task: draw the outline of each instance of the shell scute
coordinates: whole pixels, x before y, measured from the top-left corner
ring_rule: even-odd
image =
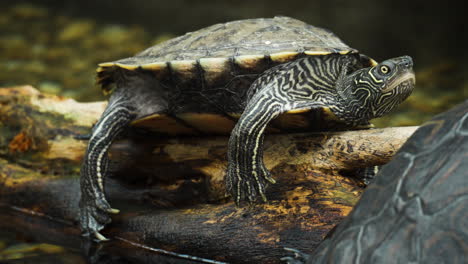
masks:
[[[333,53],[344,54],[358,52],[348,46],[329,30],[313,26],[289,17],[274,17],[242,20],[213,25],[194,32],[190,32],[147,49],[132,57],[112,62],[100,64],[98,70],[99,74],[121,68],[129,71],[140,69],[152,71],[157,78],[167,78],[167,63],[171,66],[176,77],[179,81],[191,80],[204,77],[197,70],[197,61],[204,72],[205,83],[217,83],[224,78],[232,78],[231,72],[239,71],[239,74],[259,73],[275,65],[293,60],[298,56],[302,55],[309,56],[324,55]],[[112,81],[107,78],[97,78],[103,87]],[[230,59],[235,65],[225,61]]]

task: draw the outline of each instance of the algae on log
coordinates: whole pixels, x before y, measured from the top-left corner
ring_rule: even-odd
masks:
[[[310,252],[318,245],[328,231],[345,217],[359,198],[362,189],[357,181],[343,175],[351,175],[357,169],[386,163],[416,128],[413,127],[325,133],[268,135],[265,139],[265,162],[278,182],[267,189],[268,203],[237,208],[225,196],[223,179],[226,162],[225,156],[228,137],[180,138],[158,138],[131,131],[111,148],[111,178],[106,183],[106,191],[113,206],[119,208],[119,203],[124,209],[103,232],[109,237],[120,237],[148,246],[232,262],[277,262],[284,253],[282,247],[291,247]],[[77,177],[87,141],[75,139],[77,135],[89,133],[91,125],[97,120],[105,107],[105,103],[78,103],[72,100],[41,94],[31,87],[0,88],[0,161],[1,203],[71,222],[76,221],[78,213],[79,185]],[[72,235],[79,234],[74,225]]]

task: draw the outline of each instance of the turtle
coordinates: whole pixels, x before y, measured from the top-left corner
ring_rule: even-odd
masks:
[[[264,134],[333,129],[347,129],[369,126],[369,120],[383,115],[393,109],[411,94],[415,83],[412,57],[402,56],[386,60],[380,63],[350,47],[329,30],[313,26],[299,20],[287,17],[273,17],[241,20],[217,24],[177,37],[149,48],[131,57],[99,64],[97,71],[97,81],[104,93],[109,95],[108,104],[101,117],[93,127],[81,170],[80,226],[85,236],[93,236],[99,240],[107,239],[99,232],[111,219],[109,215],[120,211],[111,208],[104,195],[104,180],[108,165],[108,150],[113,141],[128,128],[148,131],[156,137],[198,135],[229,135],[225,182],[227,191],[238,205],[242,201],[253,202],[260,198],[266,201],[265,189],[268,183],[275,182],[263,164],[262,149]]]
[[[364,263],[468,263],[468,257],[468,179],[468,100],[465,101],[446,112],[438,115],[418,128],[400,149],[389,163],[385,164],[367,188],[351,213],[327,235],[325,240],[315,249],[311,256],[294,249],[287,249],[294,252],[296,256],[282,258],[289,263]]]

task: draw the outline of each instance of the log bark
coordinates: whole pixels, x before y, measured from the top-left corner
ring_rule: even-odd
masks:
[[[312,251],[329,231],[347,215],[359,198],[362,188],[359,182],[347,176],[362,168],[386,163],[416,128],[412,127],[393,128],[338,132],[301,134],[267,135],[265,141],[265,162],[278,182],[266,191],[270,202],[236,208],[225,194],[223,180],[226,163],[226,149],[228,137],[182,138],[160,138],[130,131],[111,148],[111,177],[105,184],[111,205],[124,210],[103,233],[110,237],[127,239],[151,247],[160,247],[183,253],[232,262],[276,263],[284,253],[282,247],[292,247],[308,252]],[[90,132],[90,127],[99,117],[105,106],[105,102],[91,103],[78,103],[70,99],[41,94],[31,87],[0,88],[0,174],[2,186],[0,202],[5,206],[18,208],[74,223],[78,214],[79,189],[77,176],[87,142],[75,137]],[[66,230],[74,237],[79,233],[74,225]]]

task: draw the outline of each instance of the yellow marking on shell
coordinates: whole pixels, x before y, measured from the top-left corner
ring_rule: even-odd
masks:
[[[239,67],[248,69],[253,68],[254,68],[266,57],[263,55],[241,55],[243,56],[238,56],[234,58],[235,63],[239,66]]]
[[[277,53],[270,54],[271,61],[283,63],[286,62],[291,61],[300,53],[296,52],[281,52]]]
[[[136,70],[139,66],[140,65],[130,65],[119,63],[115,63],[115,66],[117,66],[124,69],[134,71],[132,70]]]
[[[180,75],[183,80],[187,80],[192,79],[197,77],[197,73],[196,62],[195,60],[182,60],[178,61],[172,61],[170,62],[170,66],[172,70],[173,74]]]
[[[358,125],[352,128],[355,129],[366,129],[375,128],[375,125],[370,123],[369,124],[359,125]]]
[[[332,52],[328,51],[313,51],[310,50],[303,52],[307,55],[311,56],[326,55],[332,54]]]
[[[230,61],[226,58],[203,58],[199,60],[200,64],[201,65],[203,69],[210,69],[208,70],[217,69],[224,69],[224,66]]]
[[[317,125],[316,120],[311,119],[311,117],[308,113],[314,110],[310,109],[295,109],[286,112],[280,115],[272,121],[273,125],[285,131],[293,129],[300,129],[314,127]],[[321,115],[324,120],[342,122],[332,111],[329,107],[321,107]]]
[[[312,109],[309,108],[305,108],[301,109],[293,109],[286,112],[286,114],[296,114],[308,112]]]
[[[227,113],[227,115],[231,116],[231,117],[236,119],[240,119],[241,115],[241,113]]]
[[[170,62],[171,66],[171,68],[175,71],[181,71],[190,70],[196,67],[196,61],[194,60],[176,60]]]
[[[269,134],[280,133],[281,131],[280,129],[269,126],[268,126],[265,131]],[[241,115],[240,113],[228,113],[226,114],[233,118],[237,120],[240,119]]]
[[[199,60],[200,66],[203,68],[204,72],[205,79],[208,83],[208,85],[210,85],[215,81],[223,77],[228,71],[227,69],[229,64],[229,60],[226,58],[203,58]]]
[[[323,113],[327,120],[338,120],[338,121],[340,120],[332,111],[329,107],[323,107],[321,108]]]
[[[98,64],[98,68],[96,69],[96,73],[98,73],[98,74],[102,72],[108,71],[111,68],[116,66],[115,63],[109,62],[105,62],[107,63],[102,63]]]
[[[281,129],[284,130],[298,129],[310,127],[312,126],[310,118],[307,115],[303,114],[311,110],[309,108],[309,110],[302,112],[299,111],[292,113],[292,111],[289,111],[280,115],[273,120],[272,121],[272,125]]]
[[[157,62],[155,63],[145,64],[141,66],[143,70],[157,71],[162,70],[167,68],[167,66],[166,62]]]
[[[99,66],[96,70],[97,73],[103,72],[108,70],[109,67],[101,67]]]
[[[219,114],[209,113],[184,113],[182,114],[178,114],[177,117],[200,131],[210,134],[229,135],[235,125],[235,122],[226,117]]]
[[[153,62],[155,63],[151,63],[145,64],[141,66],[143,70],[151,71],[157,79],[164,79],[169,73],[169,71],[168,66],[166,62]]]
[[[192,135],[199,134],[194,129],[189,127],[185,126],[173,118],[164,114],[153,114],[140,119],[135,120],[130,124],[133,126],[147,129],[151,131],[171,135]]]
[[[344,51],[340,51],[339,54],[344,55],[349,54],[353,52],[352,50],[342,50]]]
[[[103,89],[102,92],[104,96],[107,96],[113,93],[114,92],[114,88],[110,89]]]
[[[116,65],[114,62],[106,62],[98,64],[99,67],[112,67]]]

